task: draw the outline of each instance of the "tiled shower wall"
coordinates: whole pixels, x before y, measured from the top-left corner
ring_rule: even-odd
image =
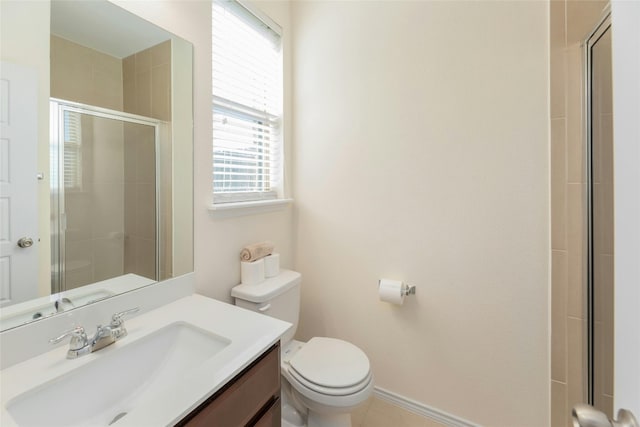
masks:
[[[122,77],[123,73],[121,60],[106,54],[59,37],[52,35],[51,40],[50,60],[51,68],[51,97],[121,111],[123,111],[123,86]]]
[[[552,313],[551,404],[552,426],[571,426],[570,409],[577,403],[586,401],[586,257],[586,217],[585,204],[586,190],[585,167],[586,157],[583,130],[583,87],[584,83],[582,43],[601,17],[606,1],[580,1],[552,0],[550,4],[551,124],[551,191],[552,231]]]
[[[123,104],[123,111],[166,121],[171,121],[171,41],[169,40],[127,57],[122,60],[124,93]]]
[[[155,148],[152,137],[138,126],[136,131],[125,132],[125,146],[131,155],[125,169],[126,180],[125,187],[125,233],[127,237],[125,244],[125,271],[140,274],[149,278],[150,271],[155,271],[155,262],[152,251],[155,246],[156,234],[155,218],[150,223],[148,214],[158,203],[160,211],[159,220],[159,229],[161,237],[159,280],[172,276],[172,201],[171,144],[169,138],[160,138],[159,164],[150,163],[148,159],[155,159]],[[123,59],[124,111],[169,122],[171,118],[171,40],[136,53]],[[160,173],[161,178],[159,194],[161,198],[157,201],[154,189],[156,173]],[[155,167],[159,166],[160,170],[156,172]],[[167,130],[163,135],[169,135]]]

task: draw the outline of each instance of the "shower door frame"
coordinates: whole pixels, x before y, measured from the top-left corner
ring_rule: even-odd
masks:
[[[109,119],[154,127],[155,171],[155,231],[156,235],[155,244],[155,280],[158,281],[160,277],[160,190],[160,125],[164,122],[160,120],[123,112],[50,97],[50,162],[51,166],[56,162],[58,171],[57,177],[51,173],[50,180],[51,226],[51,293],[55,294],[67,290],[65,284],[65,236],[64,232],[66,228],[64,178],[64,112],[66,111],[89,115],[100,118]],[[49,171],[56,170],[52,166]]]
[[[594,46],[606,32],[611,30],[611,14],[608,6],[603,16],[593,30],[586,38],[583,44],[584,54],[584,108],[586,162],[585,166],[586,174],[586,203],[587,237],[586,245],[587,253],[587,279],[586,283],[587,297],[587,371],[586,375],[587,391],[587,403],[593,406],[595,402],[595,327],[594,256],[593,190],[593,148],[592,144],[593,130],[592,116],[593,112],[592,103],[592,56],[591,51]]]

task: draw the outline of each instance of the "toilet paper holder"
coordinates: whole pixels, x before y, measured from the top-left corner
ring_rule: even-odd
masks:
[[[415,295],[416,293],[416,286],[405,283],[406,282],[395,281],[396,283],[400,282],[400,292],[401,296]],[[387,279],[379,279],[378,282],[378,287],[384,281],[389,280]]]
[[[378,294],[380,301],[386,302],[397,305],[402,305],[406,296],[416,294],[416,286],[408,284],[400,280],[396,280],[383,278],[378,280]]]
[[[411,295],[415,295],[416,293],[416,286],[414,285],[410,285],[403,282],[402,284],[402,288],[401,290],[403,295],[406,296]]]

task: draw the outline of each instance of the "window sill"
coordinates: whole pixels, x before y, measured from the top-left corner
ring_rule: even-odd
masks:
[[[210,213],[217,218],[225,218],[234,217],[257,214],[281,210],[285,208],[293,202],[293,199],[286,198],[286,199],[261,200],[255,201],[213,204],[208,209]]]

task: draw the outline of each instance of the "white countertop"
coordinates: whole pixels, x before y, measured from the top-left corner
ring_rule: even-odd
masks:
[[[292,326],[288,323],[225,303],[198,295],[191,295],[126,321],[128,336],[105,348],[77,359],[66,359],[67,344],[0,371],[1,403],[0,424],[4,427],[17,425],[5,408],[11,400],[32,389],[93,361],[99,362],[100,357],[132,343],[159,329],[176,322],[185,322],[228,339],[232,342],[201,365],[191,369],[170,389],[151,390],[145,398],[123,418],[117,422],[117,426],[154,426],[173,425],[194,409],[246,367],[258,356],[276,342]],[[89,332],[96,325],[83,325]]]

